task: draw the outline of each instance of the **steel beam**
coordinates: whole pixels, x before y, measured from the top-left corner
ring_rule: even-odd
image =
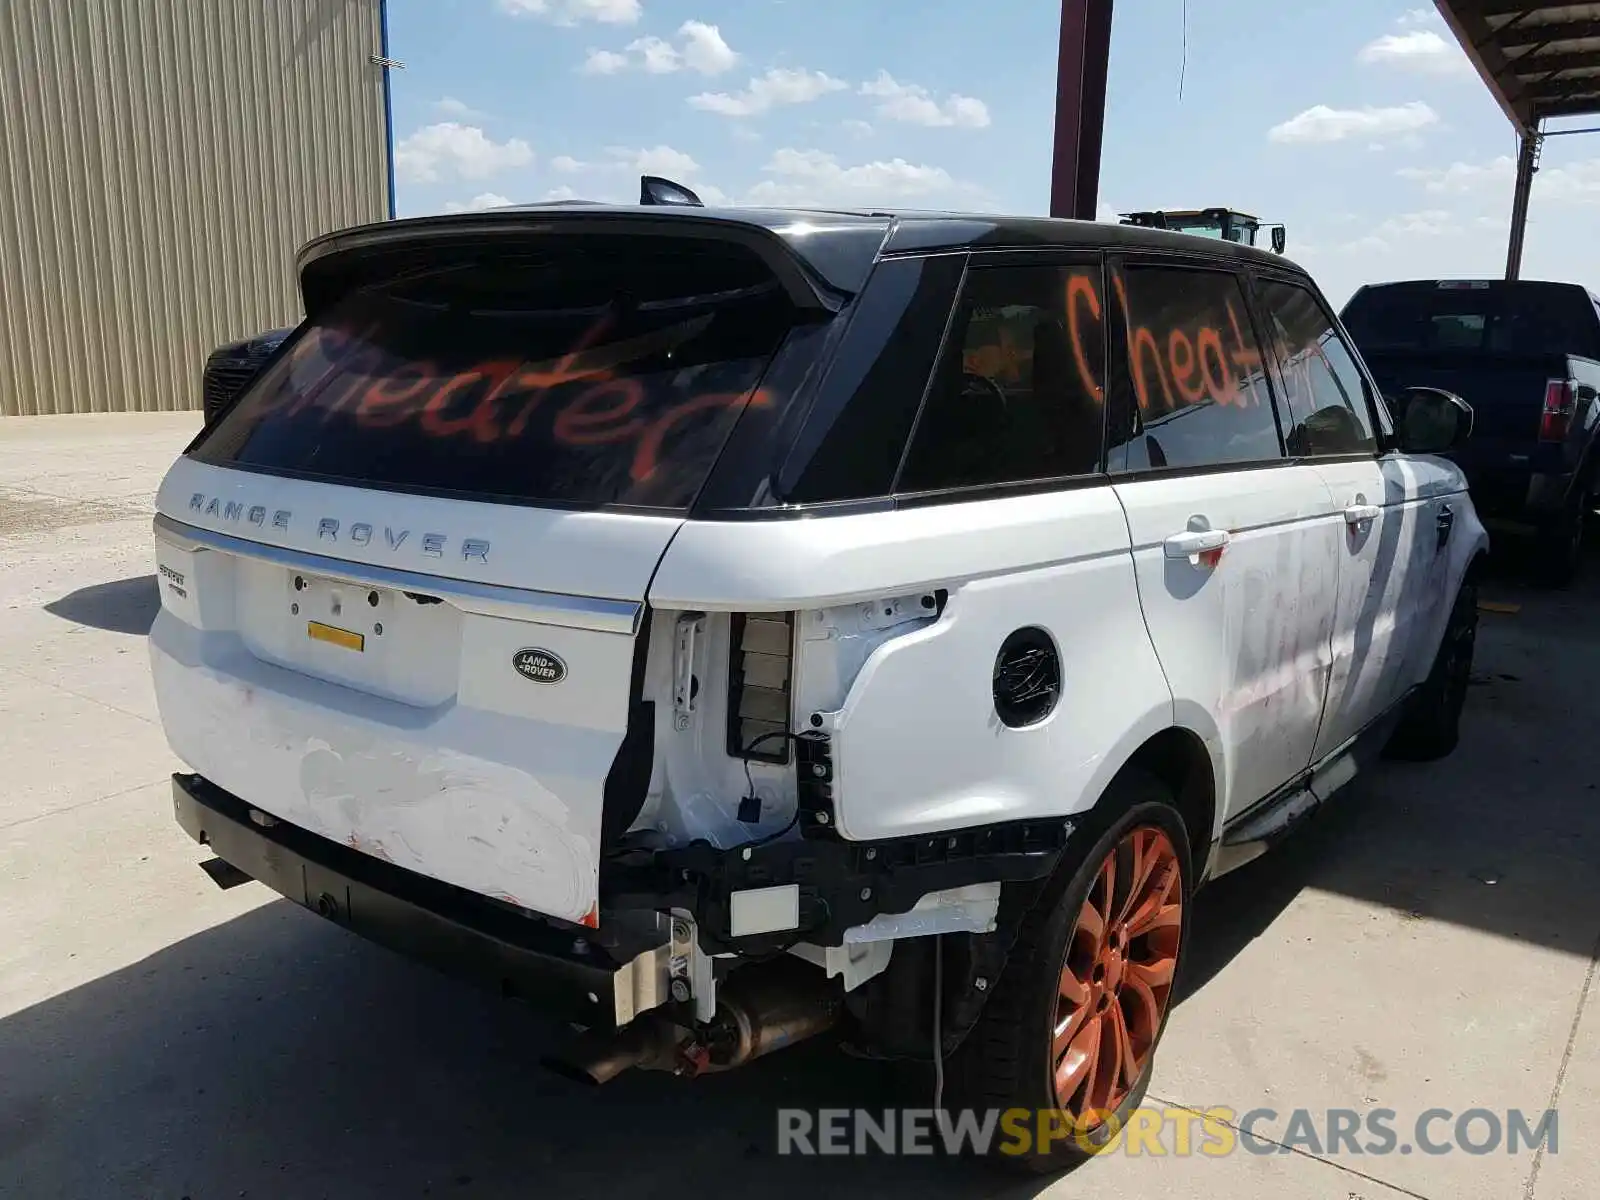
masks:
[[[1050,209],[1050,216],[1091,220],[1096,216],[1110,46],[1113,0],[1062,0]]]
[[[1522,136],[1514,194],[1505,278],[1513,281],[1519,278],[1522,259],[1532,180],[1536,171],[1541,139],[1536,133]]]

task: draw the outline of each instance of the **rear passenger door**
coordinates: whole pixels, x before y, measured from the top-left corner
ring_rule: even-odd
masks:
[[[1328,679],[1342,523],[1322,475],[1313,467],[1294,464],[1285,454],[1261,344],[1251,314],[1243,279],[1231,269],[1180,262],[1130,259],[1117,264],[1113,290],[1123,319],[1113,321],[1113,360],[1121,369],[1111,407],[1109,467],[1128,519],[1141,602],[1151,636],[1174,695],[1178,721],[1201,730],[1220,747],[1227,777],[1219,782],[1225,816],[1235,816],[1302,772],[1311,762]]]
[[[1288,453],[1315,468],[1328,486],[1341,523],[1332,666],[1326,708],[1313,757],[1319,759],[1335,751],[1401,697],[1414,655],[1425,651],[1436,587],[1438,498],[1428,496],[1429,465],[1380,453],[1374,391],[1322,300],[1300,280],[1261,277],[1257,282],[1262,317],[1285,417]]]

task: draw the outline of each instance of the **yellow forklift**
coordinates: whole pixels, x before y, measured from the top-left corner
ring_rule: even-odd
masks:
[[[1262,230],[1269,230],[1271,249],[1281,255],[1286,245],[1286,230],[1283,224],[1264,224],[1259,218],[1237,210],[1215,207],[1206,209],[1153,211],[1121,214],[1121,223],[1215,238],[1252,246],[1259,245],[1258,236]]]

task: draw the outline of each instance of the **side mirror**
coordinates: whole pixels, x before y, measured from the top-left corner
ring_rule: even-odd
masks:
[[[1472,407],[1455,394],[1433,387],[1414,387],[1403,390],[1397,398],[1395,414],[1398,446],[1403,452],[1417,454],[1443,454],[1462,445],[1471,435],[1474,417]]]
[[[1286,228],[1282,224],[1272,227],[1271,238],[1271,245],[1274,252],[1280,255],[1284,253],[1286,245]]]

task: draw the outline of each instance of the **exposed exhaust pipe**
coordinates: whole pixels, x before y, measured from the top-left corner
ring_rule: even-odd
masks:
[[[815,968],[796,959],[743,968],[731,975],[721,991],[716,1017],[707,1027],[697,1030],[675,1024],[659,1013],[646,1013],[618,1031],[585,1033],[560,1052],[542,1060],[545,1066],[561,1076],[592,1085],[604,1084],[630,1068],[667,1071],[682,1075],[730,1070],[828,1030],[835,1024],[842,1008],[841,993]]]
[[[590,1031],[581,1035],[558,1053],[544,1058],[541,1063],[554,1073],[577,1082],[598,1086],[633,1068],[673,1071],[677,1066],[679,1045],[688,1038],[689,1032],[656,1013],[645,1013],[620,1029],[608,1031]]]

